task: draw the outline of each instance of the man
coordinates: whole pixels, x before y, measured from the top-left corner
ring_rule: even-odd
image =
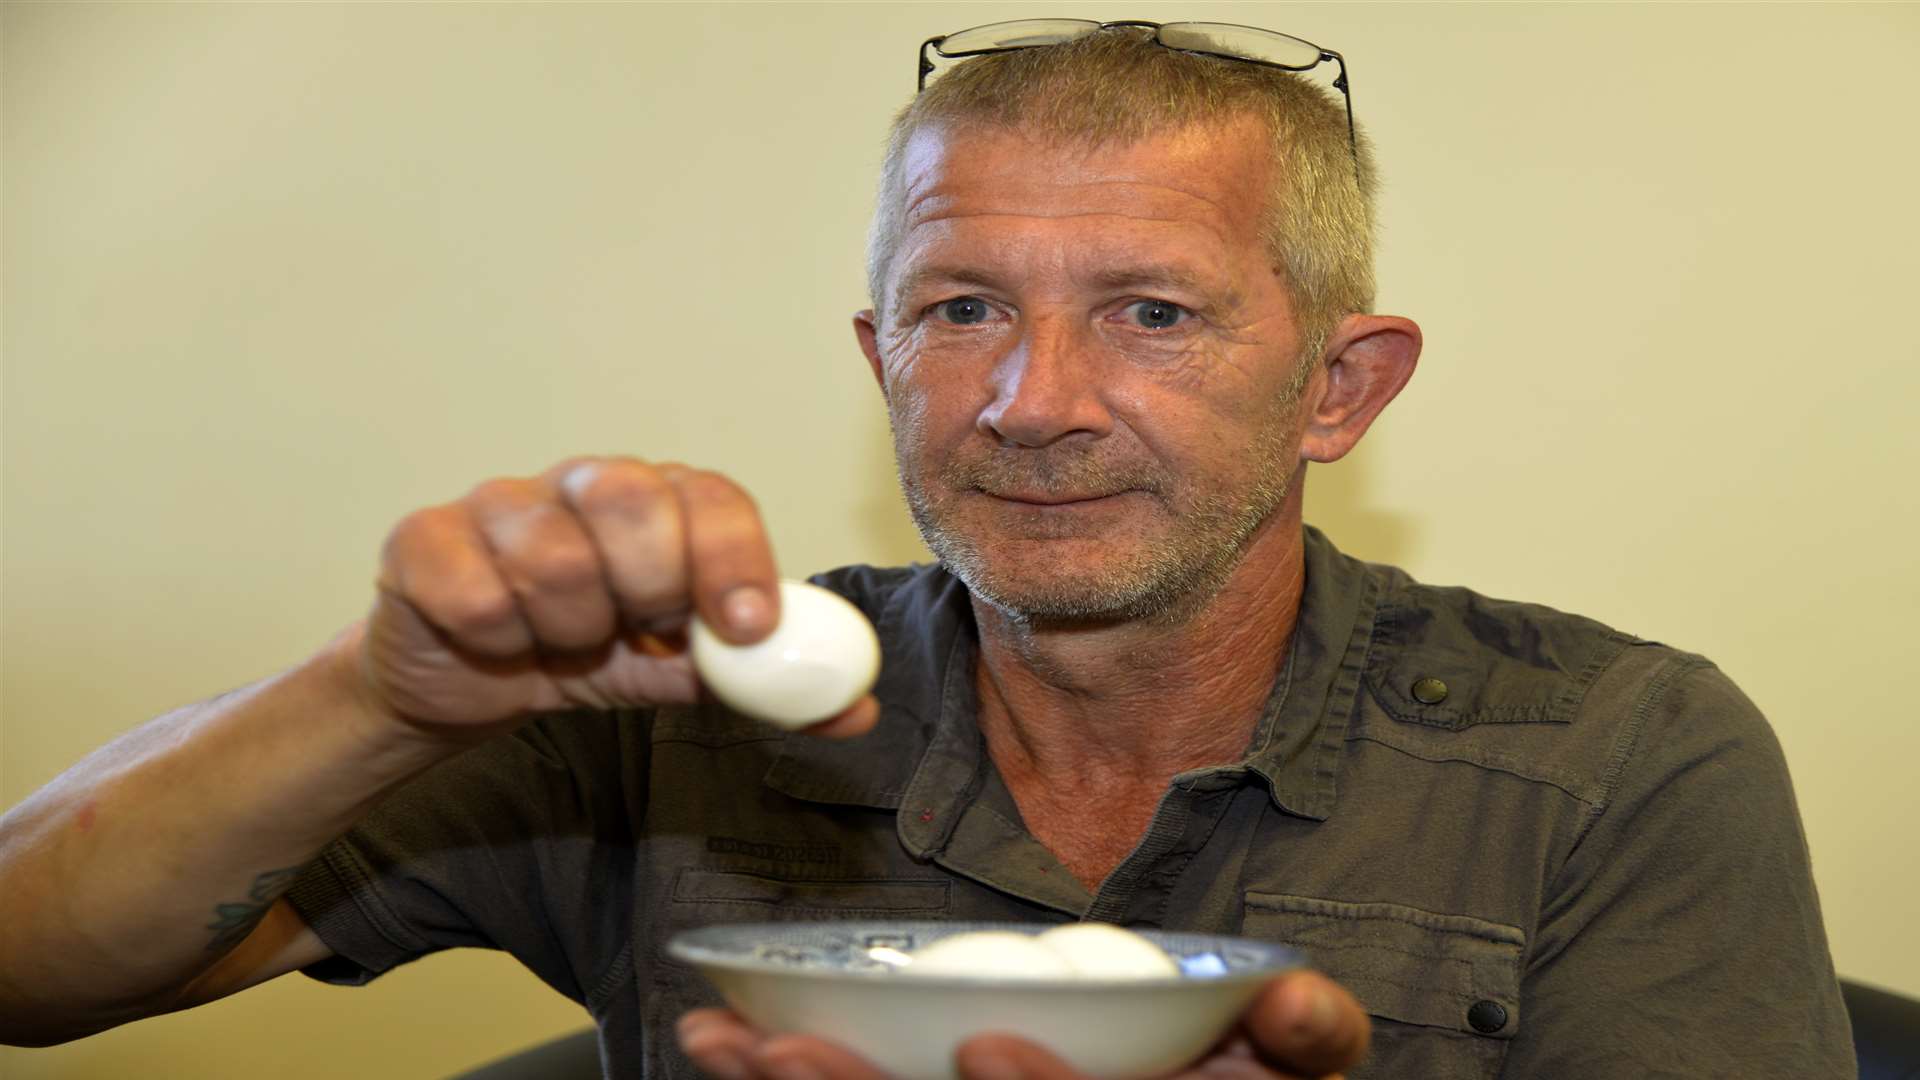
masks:
[[[871,916],[1125,923],[1245,934],[1300,944],[1323,974],[1278,979],[1201,1068],[1214,1074],[1432,1076],[1848,1076],[1852,1057],[1784,767],[1763,720],[1707,661],[1555,612],[1427,586],[1342,556],[1300,520],[1304,464],[1345,455],[1412,374],[1421,340],[1411,321],[1371,314],[1371,164],[1341,105],[1257,59],[1304,67],[1264,34],[1050,27],[1043,45],[981,55],[934,81],[895,126],[870,248],[873,305],[854,325],[893,420],[902,484],[939,567],[824,574],[876,621],[886,654],[876,694],[809,733],[787,737],[703,700],[678,643],[690,610],[744,642],[775,624],[774,564],[749,498],[725,478],[683,466],[584,458],[408,516],[389,536],[372,613],[305,664],[253,687],[160,719],[90,758],[8,814],[1,829],[0,996],[9,1041],[51,1043],[215,998],[291,971],[356,983],[437,948],[474,943],[507,949],[595,1015],[612,1075],[871,1076],[842,1048],[753,1032],[662,949],[674,931],[719,922]],[[1044,1048],[988,1035],[960,1053],[968,1076],[1070,1075]],[[956,55],[1031,40],[987,32],[945,39]]]

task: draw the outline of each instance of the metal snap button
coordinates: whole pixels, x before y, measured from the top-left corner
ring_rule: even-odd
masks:
[[[1467,1021],[1475,1031],[1485,1034],[1491,1034],[1499,1031],[1507,1024],[1508,1014],[1505,1008],[1498,1003],[1490,1000],[1481,1000],[1472,1004],[1467,1013]]]
[[[1413,698],[1422,704],[1433,705],[1443,702],[1448,697],[1449,689],[1445,682],[1437,678],[1425,677],[1414,682],[1411,689]]]

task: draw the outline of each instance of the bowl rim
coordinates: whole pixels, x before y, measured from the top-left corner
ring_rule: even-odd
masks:
[[[939,973],[904,977],[886,968],[838,968],[776,965],[750,957],[721,952],[698,939],[712,934],[749,934],[755,930],[784,932],[848,925],[905,928],[953,927],[956,932],[1005,930],[1035,935],[1054,926],[1070,924],[923,920],[818,920],[812,921],[727,923],[681,931],[668,940],[666,952],[673,958],[703,969],[712,968],[761,976],[836,981],[856,980],[932,988],[988,988],[1108,992],[1147,988],[1169,989],[1184,986],[1224,987],[1263,981],[1307,966],[1306,955],[1296,948],[1271,941],[1198,931],[1126,928],[1152,940],[1159,934],[1200,937],[1247,948],[1266,955],[1266,962],[1213,975],[1187,974],[1113,977],[985,976]]]

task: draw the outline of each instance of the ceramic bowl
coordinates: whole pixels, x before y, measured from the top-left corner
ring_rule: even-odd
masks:
[[[1035,935],[1049,927],[1035,924],[852,921],[824,923],[745,924],[707,928],[678,935],[668,945],[670,955],[701,970],[735,1010],[766,1032],[810,1034],[838,1042],[902,1080],[950,1080],[956,1048],[971,1036],[991,1032],[1019,1035],[1049,1048],[1084,1073],[1105,1080],[1134,1080],[1166,1073],[1191,1063],[1222,1036],[1267,980],[1304,962],[1300,952],[1277,944],[1224,936],[1139,930],[1178,962],[1180,975],[1117,980],[908,975],[898,970],[913,951],[950,934],[999,929]]]

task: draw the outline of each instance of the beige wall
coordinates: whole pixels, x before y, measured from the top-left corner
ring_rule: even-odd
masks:
[[[4,8],[4,684],[0,803],[11,805],[91,748],[150,715],[291,663],[364,608],[379,537],[408,508],[457,495],[478,479],[593,450],[682,458],[729,470],[759,494],[790,573],[919,553],[892,486],[883,416],[845,323],[862,301],[859,244],[883,121],[908,93],[909,56],[923,35],[1037,11],[1005,4],[889,6],[9,6]],[[1380,143],[1385,175],[1382,307],[1422,321],[1430,343],[1420,375],[1352,461],[1314,473],[1308,512],[1348,548],[1436,580],[1559,605],[1715,657],[1772,716],[1794,771],[1841,971],[1920,994],[1915,772],[1916,465],[1920,368],[1910,310],[1920,271],[1912,110],[1920,95],[1920,7],[1365,7],[1114,3],[1100,16],[1213,17],[1289,29],[1349,54],[1359,115]],[[439,956],[356,992],[290,978],[241,998],[48,1051],[0,1051],[5,1077],[431,1077],[581,1022],[578,1010],[496,955]]]

